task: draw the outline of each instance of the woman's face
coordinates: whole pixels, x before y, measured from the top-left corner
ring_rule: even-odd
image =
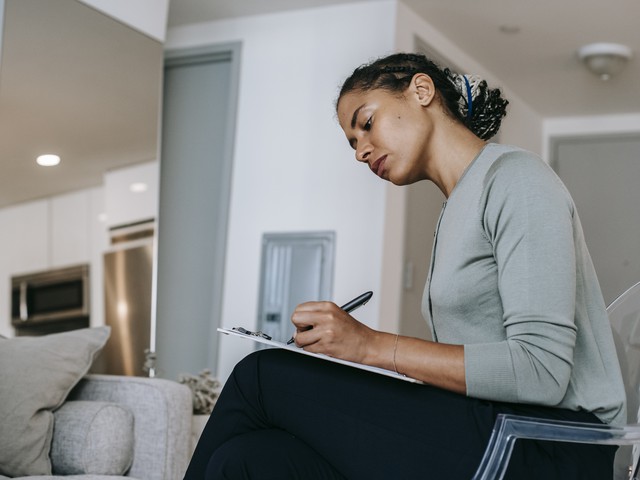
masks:
[[[372,171],[380,177],[398,185],[407,185],[426,178],[426,167],[424,160],[430,132],[429,122],[422,105],[410,86],[404,94],[399,95],[380,89],[363,92],[356,91],[345,94],[340,98],[337,110],[339,122],[352,148],[358,161],[367,163]]]

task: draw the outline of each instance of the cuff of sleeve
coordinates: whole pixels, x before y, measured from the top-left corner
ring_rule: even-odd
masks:
[[[508,402],[518,402],[517,386],[511,356],[506,342],[500,343],[476,344],[464,345],[464,357],[467,395],[471,397],[489,400]]]

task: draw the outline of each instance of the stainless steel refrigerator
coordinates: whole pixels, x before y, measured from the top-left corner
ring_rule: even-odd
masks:
[[[111,230],[111,246],[104,256],[105,312],[105,323],[111,327],[111,335],[103,351],[101,360],[102,368],[107,373],[112,374],[138,376],[149,376],[149,371],[145,367],[146,355],[145,350],[152,349],[152,291],[154,244],[154,224],[149,222]]]

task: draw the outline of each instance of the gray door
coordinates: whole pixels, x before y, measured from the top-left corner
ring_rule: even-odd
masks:
[[[238,46],[173,52],[168,54],[165,64],[162,141],[160,164],[160,200],[159,204],[156,333],[157,376],[176,379],[180,373],[196,374],[206,368],[215,372],[218,346],[216,330],[220,323],[223,274],[229,191],[237,77]]]
[[[558,138],[554,143],[552,165],[567,186],[575,201],[583,227],[585,237],[600,283],[606,304],[611,302],[628,288],[640,280],[640,189],[638,183],[640,176],[640,136],[593,137]]]

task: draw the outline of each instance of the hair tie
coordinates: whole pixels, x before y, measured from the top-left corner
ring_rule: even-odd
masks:
[[[471,86],[468,80],[466,75],[462,76],[464,80],[466,85],[467,95],[467,119],[471,119],[472,118],[473,108],[473,102],[472,91]]]
[[[459,107],[459,113],[462,117],[466,117],[464,121],[468,123],[472,120],[474,108],[474,98],[478,99],[478,95],[482,94],[481,86],[484,82],[480,76],[476,75],[471,75],[453,74],[451,80],[460,95],[458,103]],[[476,108],[478,105],[476,102]]]

